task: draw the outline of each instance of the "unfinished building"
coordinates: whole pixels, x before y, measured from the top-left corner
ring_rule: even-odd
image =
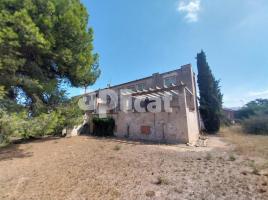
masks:
[[[156,73],[151,76],[106,88],[114,91],[119,96],[119,100],[125,96],[131,96],[124,102],[126,110],[122,111],[122,101],[114,106],[114,102],[110,99],[102,101],[99,93],[105,89],[98,90],[87,95],[93,103],[93,107],[86,112],[89,119],[89,123],[91,123],[93,117],[103,117],[103,115],[111,117],[115,120],[115,127],[114,134],[118,137],[125,137],[133,139],[150,140],[148,141],[175,143],[194,143],[198,140],[200,128],[196,91],[196,86],[195,75],[190,64],[187,64],[178,69],[164,73]],[[139,106],[144,110],[140,111],[132,106],[138,102]],[[166,107],[165,100],[170,99],[168,111]],[[156,100],[161,108],[156,108]],[[93,124],[90,124],[90,128],[92,132]],[[151,109],[147,108],[151,105]]]

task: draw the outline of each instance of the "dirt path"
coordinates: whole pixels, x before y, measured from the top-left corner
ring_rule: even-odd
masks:
[[[211,138],[208,148],[198,148],[179,145],[171,146],[167,145],[145,144],[113,139],[99,139],[83,136],[78,137],[36,141],[28,144],[14,145],[8,148],[0,150],[0,199],[71,199],[75,200],[84,199],[169,199],[242,199],[268,199],[268,176],[253,173],[249,160],[245,160],[241,157],[232,153],[230,146],[222,142],[220,138]]]

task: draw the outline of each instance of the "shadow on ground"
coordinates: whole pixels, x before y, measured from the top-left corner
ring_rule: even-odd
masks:
[[[6,147],[0,148],[0,161],[8,160],[12,160],[16,158],[24,158],[33,156],[33,152],[28,151],[29,148],[21,148],[21,144],[36,143],[41,143],[49,141],[53,141],[57,142],[57,140],[61,138],[57,137],[48,137],[46,138],[39,138],[21,139],[17,139],[12,141],[12,142],[13,143]]]
[[[31,152],[26,152],[28,151],[24,149],[20,149],[20,144],[12,144],[12,145],[0,149],[0,161],[9,160],[11,160],[15,158],[21,158],[30,157],[34,154]]]
[[[134,145],[164,145],[175,146],[178,144],[172,144],[165,142],[149,141],[137,139],[126,138],[120,137],[100,137],[89,135],[84,134],[80,136],[86,136],[90,139],[93,139],[106,142],[114,143],[114,142],[118,143]]]

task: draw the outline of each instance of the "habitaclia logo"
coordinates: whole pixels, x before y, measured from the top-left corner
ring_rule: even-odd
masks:
[[[149,112],[153,113],[166,112],[172,112],[172,108],[170,107],[170,103],[173,95],[170,93],[153,92],[145,91],[134,92],[128,89],[121,89],[118,93],[114,90],[110,89],[105,89],[97,92],[93,92],[88,94],[83,95],[79,100],[78,103],[80,109],[86,111],[91,111],[96,114],[105,114],[113,112],[126,112],[124,113],[133,112],[137,112],[142,113]]]

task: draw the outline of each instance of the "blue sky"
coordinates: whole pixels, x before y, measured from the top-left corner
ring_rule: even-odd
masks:
[[[100,54],[100,65],[102,73],[98,81],[89,89],[93,90],[104,87],[109,83],[113,85],[140,78],[150,75],[155,72],[164,72],[178,68],[184,64],[191,63],[197,73],[195,56],[202,48],[206,53],[209,64],[216,78],[221,80],[221,85],[224,96],[224,106],[233,107],[240,106],[250,100],[257,98],[268,98],[268,0],[262,0],[138,0],[82,0],[91,15],[89,25],[94,28],[95,38],[94,43],[95,51]],[[82,89],[72,87],[69,91],[71,96],[84,93]]]

